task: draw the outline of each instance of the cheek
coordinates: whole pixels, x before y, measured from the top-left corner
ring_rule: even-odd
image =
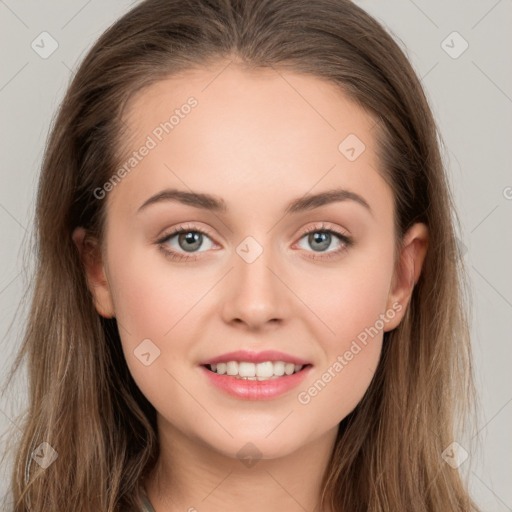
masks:
[[[303,413],[311,418],[322,417],[327,426],[334,426],[345,418],[360,402],[368,388],[375,373],[381,354],[383,335],[381,318],[385,304],[385,286],[371,286],[354,278],[344,282],[345,286],[342,292],[330,295],[331,299],[326,303],[323,312],[329,322],[330,331],[317,332],[317,339],[321,340],[324,356],[309,380],[298,390],[297,401],[303,409]]]
[[[392,247],[383,250],[370,251],[356,263],[356,257],[339,270],[341,271],[315,281],[318,285],[308,295],[308,305],[322,318],[323,322],[316,332],[316,338],[320,340],[325,356],[312,377],[299,391],[297,398],[309,415],[322,414],[326,421],[333,425],[339,422],[355,408],[368,388],[376,370],[381,352],[384,328],[394,317],[395,311],[386,311],[386,307],[393,266]]]
[[[163,381],[168,389],[179,386],[164,371],[180,374],[185,374],[195,364],[190,354],[194,344],[188,341],[201,339],[203,307],[210,303],[205,295],[218,279],[211,271],[199,272],[193,269],[177,268],[170,263],[156,249],[148,251],[147,247],[139,249],[135,248],[135,242],[124,247],[121,243],[112,243],[109,256],[110,266],[109,279],[111,286],[116,317],[118,324],[124,355],[131,373],[137,383],[149,396],[158,397],[161,393],[161,386]]]
[[[135,342],[145,338],[163,339],[189,312],[209,288],[208,279],[201,279],[192,271],[174,268],[156,248],[149,253],[147,249],[126,251],[121,249],[110,254],[110,261],[119,263],[111,266],[110,275],[116,316],[124,325],[130,339]]]
[[[327,350],[342,349],[346,343],[376,324],[381,331],[380,315],[384,314],[388,298],[393,269],[392,249],[380,251],[376,248],[374,252],[359,256],[355,254],[349,258],[335,271],[318,271],[318,275],[310,277],[307,281],[308,287],[306,296],[308,305],[313,312],[323,320],[324,327],[318,334],[322,333],[320,339],[326,340]]]
[[[153,265],[148,265],[147,258],[138,249],[130,249],[129,244],[123,245],[122,238],[113,236],[109,244],[109,280],[117,322],[123,350],[128,366],[137,383],[144,382],[154,373],[154,369],[160,366],[169,355],[174,355],[174,351],[166,350],[163,341],[170,337],[166,335],[182,314],[183,293],[169,292],[175,289],[175,285],[162,279],[161,270]],[[147,367],[145,363],[150,363]]]

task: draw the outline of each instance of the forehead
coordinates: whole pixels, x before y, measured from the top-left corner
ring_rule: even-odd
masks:
[[[236,134],[239,127],[249,129],[252,124],[260,137],[267,134],[269,139],[278,134],[289,140],[300,132],[308,137],[313,131],[331,135],[326,142],[335,141],[346,132],[358,133],[362,137],[375,126],[374,118],[343,93],[339,86],[315,76],[272,68],[245,69],[228,61],[227,65],[223,62],[205,68],[191,69],[152,84],[136,93],[127,104],[124,117],[133,135],[144,135],[169,118],[193,96],[200,107],[193,110],[195,124],[206,124],[212,129],[210,134],[231,132],[230,136]],[[187,130],[182,128],[173,132],[173,138],[180,138],[179,133]],[[288,138],[283,131],[284,127],[289,129]],[[269,122],[261,129],[261,120]],[[212,116],[218,122],[212,124]],[[300,127],[294,124],[301,120]]]
[[[150,139],[153,147],[114,191],[115,196],[122,188],[131,191],[132,198],[138,200],[168,186],[225,196],[235,192],[274,195],[276,201],[285,203],[291,198],[329,188],[343,186],[365,193],[371,202],[391,193],[380,176],[373,131],[377,129],[372,116],[348,98],[336,85],[313,76],[275,69],[246,70],[228,62],[205,68],[190,70],[160,81],[138,92],[127,105],[124,118],[128,128],[128,148],[123,157],[123,161]]]

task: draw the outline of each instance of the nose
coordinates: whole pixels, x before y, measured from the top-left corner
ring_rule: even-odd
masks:
[[[244,325],[248,330],[256,330],[264,328],[268,325],[278,325],[284,321],[289,310],[290,293],[288,292],[283,279],[270,258],[270,250],[265,250],[255,261],[248,263],[236,254],[234,256],[234,267],[225,281],[224,301],[222,307],[223,320],[227,323]]]

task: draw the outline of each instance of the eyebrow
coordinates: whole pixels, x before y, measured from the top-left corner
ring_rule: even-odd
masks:
[[[150,197],[138,208],[137,214],[151,205],[164,202],[177,202],[197,208],[220,213],[225,213],[229,210],[224,200],[220,197],[204,193],[183,191],[175,189],[166,189]],[[364,207],[373,216],[372,209],[366,200],[361,196],[354,192],[342,188],[338,188],[315,194],[307,194],[290,202],[284,210],[284,214],[290,214],[297,213],[314,209],[336,202],[349,201],[353,201]]]

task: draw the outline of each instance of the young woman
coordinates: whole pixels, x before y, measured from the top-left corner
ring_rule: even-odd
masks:
[[[472,404],[471,356],[463,292],[465,275],[455,242],[455,210],[441,159],[435,123],[419,82],[403,52],[379,24],[355,4],[344,0],[144,0],[106,31],[82,62],[65,96],[48,143],[40,179],[36,215],[38,253],[32,307],[18,364],[28,358],[30,399],[12,481],[14,511],[251,511],[382,512],[477,512],[460,472],[460,427]]]

